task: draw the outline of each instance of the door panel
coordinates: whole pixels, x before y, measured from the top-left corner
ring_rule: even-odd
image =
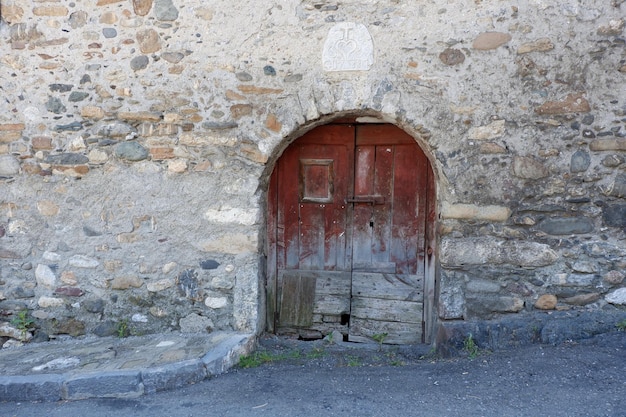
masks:
[[[348,231],[351,208],[345,202],[346,196],[352,193],[352,183],[348,180],[353,174],[354,130],[353,126],[327,125],[316,129],[300,138],[285,151],[277,166],[276,195],[276,259],[276,307],[267,310],[278,312],[277,317],[270,318],[276,321],[276,330],[289,333],[301,333],[298,329],[307,328],[309,338],[312,330],[324,334],[334,330],[347,331],[347,322],[344,318],[350,315],[350,290],[351,251]],[[292,294],[291,290],[294,286],[289,280],[315,280],[315,284],[306,287],[309,292],[306,297]]]
[[[423,300],[423,275],[424,267],[420,266],[418,244],[420,240],[419,235],[424,233],[424,199],[419,198],[419,190],[426,184],[423,173],[425,157],[416,144],[397,128],[373,126],[362,126],[357,129],[355,165],[355,200],[365,201],[367,196],[371,197],[371,203],[359,202],[354,203],[353,267],[351,317],[348,339],[357,341],[387,332],[386,343],[414,343],[422,340]],[[420,261],[423,265],[423,248]]]
[[[414,343],[422,341],[423,333],[424,272],[426,201],[429,165],[427,159],[411,137],[393,125],[327,125],[315,129],[294,142],[281,156],[270,182],[268,233],[268,260],[275,263],[268,266],[268,309],[272,330],[309,336],[317,331],[320,336],[339,329],[350,341],[371,341],[374,335],[386,333],[385,343]]]

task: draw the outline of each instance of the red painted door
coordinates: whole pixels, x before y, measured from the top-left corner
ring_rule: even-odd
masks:
[[[272,176],[269,195],[268,250],[268,308],[272,330],[285,333],[296,333],[304,337],[318,337],[338,329],[351,341],[366,341],[379,336],[389,343],[413,343],[422,341],[423,321],[424,252],[429,164],[425,156],[413,139],[401,130],[391,125],[328,125],[315,129],[294,142],[281,157]]]

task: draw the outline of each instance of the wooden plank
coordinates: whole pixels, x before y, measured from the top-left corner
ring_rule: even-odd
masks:
[[[366,265],[372,263],[373,214],[372,209],[372,205],[368,203],[353,203],[352,236],[353,263],[361,265]],[[374,146],[356,148],[355,165],[354,190],[354,197],[374,195],[374,168],[376,156]]]
[[[425,181],[422,185],[421,176],[420,154],[418,145],[399,145],[395,147],[394,193],[393,202],[394,207],[392,224],[391,260],[398,264],[397,273],[414,274],[420,273],[418,263],[418,254],[420,250],[418,242],[422,242],[421,250],[423,253],[423,240],[424,228],[419,226],[424,222],[425,215],[419,206],[419,195],[426,192]]]
[[[299,264],[299,255],[300,235],[298,219],[299,215],[298,198],[298,176],[296,175],[298,168],[298,158],[300,151],[298,146],[287,148],[279,162],[278,195],[278,218],[277,223],[278,233],[277,240],[283,244],[282,254],[279,254],[278,265],[278,269],[285,268],[298,268]]]
[[[386,274],[354,272],[352,282],[352,297],[372,298],[421,302],[423,301],[423,277],[416,275],[390,274]]]
[[[320,271],[314,270],[310,271],[302,270],[282,270],[278,274],[283,284],[290,279],[289,277],[295,276],[315,282],[313,305],[312,309],[313,314],[328,315],[335,315],[339,317],[343,314],[350,314],[351,273],[343,271]],[[287,296],[293,296],[291,292]],[[302,295],[297,295],[296,298],[300,297]],[[283,300],[285,296],[283,290]],[[293,291],[289,288],[288,291]]]
[[[322,125],[306,133],[295,141],[299,144],[312,144],[319,145],[323,144],[336,145],[345,142],[348,137],[353,143],[354,134],[355,130],[353,125]]]
[[[313,321],[313,311],[315,296],[316,278],[304,276],[296,272],[283,274],[282,279],[281,301],[279,319],[280,327],[307,327],[311,325]]]
[[[427,214],[425,222],[425,262],[424,299],[424,343],[430,343],[434,340],[435,325],[437,318],[435,299],[436,291],[436,254],[437,242],[436,237],[437,219],[435,178],[431,167],[429,163],[427,171],[428,175],[426,202],[425,202]]]
[[[351,306],[349,297],[345,297],[330,295],[326,295],[324,296],[317,296],[314,303],[313,308],[313,313],[323,315],[333,315],[339,317],[344,314],[350,314],[350,310]]]
[[[391,261],[390,255],[391,251],[392,227],[391,221],[394,208],[393,206],[394,176],[394,151],[395,147],[390,145],[376,146],[376,159],[374,168],[375,172],[374,185],[374,195],[381,195],[384,199],[384,204],[375,204],[370,206],[372,210],[372,262],[387,262]]]
[[[277,198],[278,188],[278,169],[276,165],[271,176],[268,191],[268,202],[267,227],[266,252],[267,259],[266,268],[266,284],[265,288],[266,292],[266,324],[268,332],[274,332],[277,307],[277,300],[276,296],[277,292],[278,258],[278,231],[277,226],[278,204]]]
[[[304,273],[310,274],[316,277],[317,282],[316,289],[316,294],[321,295],[343,295],[349,297],[351,289],[351,273],[343,271],[301,271]]]
[[[324,257],[325,252],[324,248],[325,240],[325,225],[324,216],[325,212],[323,204],[313,203],[300,203],[300,234],[299,257],[299,268],[307,270],[323,270],[325,262]]]
[[[421,323],[403,323],[383,321],[366,320],[353,318],[350,324],[350,328],[348,338],[349,341],[358,342],[378,343],[374,338],[375,335],[387,334],[383,341],[384,344],[414,344],[422,342],[422,328]]]
[[[402,143],[411,144],[416,144],[415,139],[398,127],[390,124],[369,124],[367,125],[360,125],[356,126],[357,132],[357,145],[371,145],[398,144]]]
[[[409,323],[422,323],[422,312],[423,306],[421,302],[397,300],[386,300],[374,298],[356,297],[353,296],[351,304],[351,324],[353,318]]]
[[[353,264],[353,271],[362,272],[388,273],[396,273],[396,269],[397,267],[395,262],[361,262]]]

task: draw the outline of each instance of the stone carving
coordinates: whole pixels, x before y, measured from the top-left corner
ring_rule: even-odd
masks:
[[[373,44],[372,39],[366,27],[362,24],[350,22],[342,22],[331,28],[324,45],[322,58],[324,71],[368,71],[373,63]]]

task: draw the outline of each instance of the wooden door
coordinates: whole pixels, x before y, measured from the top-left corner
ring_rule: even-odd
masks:
[[[295,141],[281,157],[272,176],[269,193],[268,250],[268,307],[270,330],[314,338],[339,329],[349,341],[372,340],[373,336],[386,334],[384,341],[388,343],[414,343],[423,341],[424,256],[429,165],[427,159],[411,137],[393,125],[329,125],[317,128]]]

